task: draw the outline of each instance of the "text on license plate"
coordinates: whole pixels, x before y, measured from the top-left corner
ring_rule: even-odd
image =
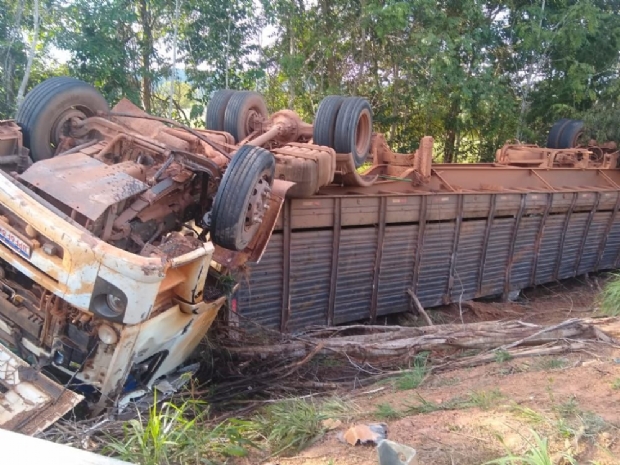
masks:
[[[12,232],[1,224],[0,225],[0,241],[9,247],[14,250],[22,256],[26,258],[30,258],[31,252],[31,247],[25,242]]]

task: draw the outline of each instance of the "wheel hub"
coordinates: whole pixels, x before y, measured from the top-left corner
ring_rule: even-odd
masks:
[[[86,116],[82,111],[75,109],[69,109],[64,112],[57,118],[52,127],[50,134],[50,142],[53,146],[57,146],[60,141],[62,137],[68,135],[71,128],[71,120],[76,119],[82,120],[86,118]]]
[[[244,228],[245,233],[253,236],[254,229],[258,227],[262,222],[269,205],[269,201],[271,194],[271,189],[267,177],[264,173],[259,179],[254,188],[250,197]]]

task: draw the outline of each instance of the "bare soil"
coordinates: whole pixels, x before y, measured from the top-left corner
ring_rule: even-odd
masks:
[[[388,425],[388,439],[415,447],[421,464],[445,465],[477,465],[510,453],[523,454],[534,445],[532,431],[549,440],[549,448],[557,459],[561,453],[569,453],[580,464],[620,464],[620,350],[608,344],[588,344],[585,351],[557,356],[497,361],[487,365],[429,375],[417,389],[398,390],[392,381],[347,394],[354,408],[361,412],[355,419],[355,423],[381,422]],[[535,323],[558,323],[569,318],[591,316],[595,311],[600,282],[595,278],[591,280],[576,280],[525,291],[521,301],[509,303],[477,302],[471,307],[456,306],[430,311],[435,322],[451,323],[486,320],[513,319]],[[374,446],[351,446],[340,441],[337,436],[353,423],[345,423],[296,456],[271,459],[270,463],[298,465],[376,465],[377,458]],[[432,406],[427,413],[417,413],[423,403]]]

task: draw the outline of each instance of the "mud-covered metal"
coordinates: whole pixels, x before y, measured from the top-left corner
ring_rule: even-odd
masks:
[[[0,429],[7,429],[29,435],[33,435],[42,431],[68,412],[81,401],[83,397],[65,388],[33,368],[0,344]],[[0,320],[0,325],[4,324]]]
[[[393,154],[378,137],[373,147],[374,165],[365,172],[379,177],[372,185],[327,186],[314,197],[287,200],[273,237],[282,237],[282,241],[269,245],[269,264],[251,264],[245,272],[236,300],[240,321],[252,321],[259,313],[261,324],[276,329],[295,331],[312,324],[338,324],[409,311],[411,304],[408,291],[414,292],[424,306],[429,307],[491,295],[507,296],[515,290],[598,270],[615,268],[620,261],[620,224],[617,220],[620,207],[620,172],[615,169],[617,153],[612,145],[599,156],[589,155],[571,166],[557,167],[558,156],[544,159],[544,169],[518,166],[513,153],[551,154],[548,149],[512,146],[504,151],[497,164],[457,165],[430,164],[426,160],[432,152],[424,143],[415,154],[403,155]],[[275,308],[276,300],[265,298],[280,293],[283,288],[288,294],[281,296],[282,308]],[[567,150],[582,154],[593,148]]]

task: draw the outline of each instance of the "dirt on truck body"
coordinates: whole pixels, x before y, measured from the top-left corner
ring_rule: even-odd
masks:
[[[489,296],[505,296],[527,287],[600,270],[617,268],[620,263],[620,174],[615,143],[580,142],[583,122],[563,119],[552,127],[546,147],[509,143],[498,150],[494,164],[432,164],[432,139],[425,136],[415,154],[392,154],[381,135],[374,136],[371,154],[374,163],[362,175],[368,186],[346,184],[325,186],[313,197],[286,200],[263,259],[238,276],[240,285],[229,311],[230,321],[252,330],[256,325],[291,333],[312,325],[335,325],[415,310],[414,295],[425,308]]]
[[[246,261],[259,261],[268,242],[285,196],[307,196],[333,181],[337,163],[335,149],[311,142],[316,130],[291,111],[282,111],[269,116],[262,96],[253,92],[221,91],[215,94],[207,110],[208,130],[195,130],[168,120],[147,115],[126,99],[110,110],[101,95],[89,84],[62,76],[42,82],[26,96],[15,121],[0,122],[0,328],[0,423],[0,427],[31,433],[40,431],[85,397],[94,413],[110,406],[123,406],[154,388],[170,394],[188,369],[186,362],[211,325],[227,297],[217,287],[223,268],[243,265]],[[371,134],[371,111],[365,99],[353,98],[340,135],[354,172],[356,150],[367,153]],[[68,387],[81,392],[61,403]]]
[[[153,389],[171,393],[189,369],[190,355],[205,334],[228,297],[218,287],[222,273],[237,273],[239,285],[229,304],[229,324],[250,321],[286,332],[314,324],[337,324],[409,310],[414,295],[426,306],[496,293],[507,293],[525,286],[616,265],[620,257],[620,230],[615,221],[620,204],[620,177],[615,147],[575,147],[581,124],[565,120],[553,127],[547,148],[514,144],[499,150],[496,164],[438,165],[432,163],[433,138],[424,137],[416,154],[394,154],[380,134],[373,133],[371,105],[364,98],[328,96],[320,104],[313,124],[304,123],[293,111],[283,110],[269,115],[263,98],[255,92],[221,90],[213,95],[207,109],[206,130],[192,129],[170,120],[150,116],[125,99],[111,109],[95,89],[83,82],[63,76],[42,82],[27,95],[14,122],[0,123],[0,344],[0,426],[30,433],[43,429],[85,397],[91,410],[123,405]],[[363,173],[357,172],[370,155],[374,164]]]

